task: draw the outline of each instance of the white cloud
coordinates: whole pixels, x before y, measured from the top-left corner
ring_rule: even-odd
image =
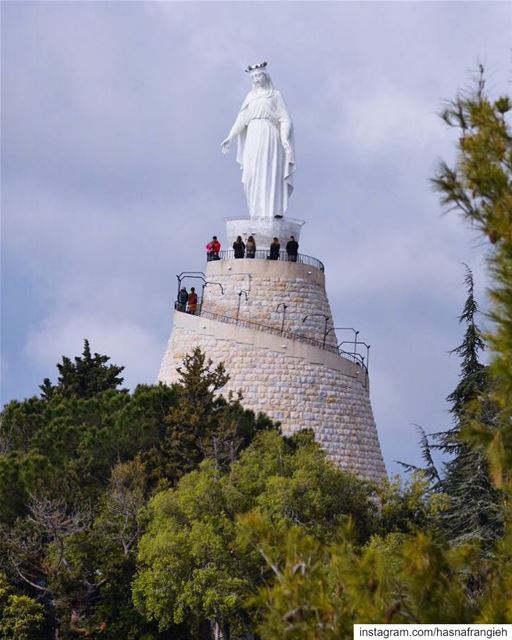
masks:
[[[388,78],[371,87],[359,87],[346,96],[340,104],[341,112],[339,132],[340,143],[349,145],[360,154],[377,153],[395,154],[398,148],[402,153],[417,153],[418,149],[427,146],[439,147],[439,143],[444,136],[444,128],[439,118],[432,110],[432,105],[411,93],[411,88],[407,91],[405,85],[399,86]]]

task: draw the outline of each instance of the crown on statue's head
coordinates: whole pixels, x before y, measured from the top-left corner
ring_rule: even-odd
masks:
[[[245,72],[249,72],[257,70],[262,70],[266,68],[267,64],[267,62],[262,62],[262,63],[251,65],[248,66],[245,70]]]

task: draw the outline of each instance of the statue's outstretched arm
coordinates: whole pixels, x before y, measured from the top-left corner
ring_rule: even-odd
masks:
[[[223,153],[228,153],[232,141],[239,135],[240,135],[247,125],[246,116],[246,112],[247,100],[245,100],[229,133],[227,137],[221,144],[221,148]]]

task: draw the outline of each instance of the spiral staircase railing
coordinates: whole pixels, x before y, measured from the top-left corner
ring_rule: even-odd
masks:
[[[368,369],[361,354],[348,352],[340,348],[340,345],[329,345],[320,340],[315,339],[305,335],[283,330],[279,328],[266,325],[249,320],[222,315],[203,310],[199,304],[195,315],[203,318],[254,330],[301,342],[335,354],[354,363],[359,366],[368,374]],[[186,313],[179,303],[176,301],[175,306],[176,311]]]

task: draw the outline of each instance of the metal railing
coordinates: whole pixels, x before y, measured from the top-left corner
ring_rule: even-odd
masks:
[[[319,260],[313,257],[303,254],[297,254],[296,259],[292,259],[287,253],[286,251],[279,251],[279,261],[291,262],[295,262],[316,268],[323,272],[325,271],[323,263]],[[249,259],[266,260],[270,260],[270,250],[267,249],[263,250],[256,250],[253,255],[247,257],[247,251],[244,257],[239,259],[251,260]],[[230,260],[235,259],[234,250],[223,250],[219,252],[219,260]],[[215,261],[218,258],[216,258],[211,261]]]
[[[364,358],[361,354],[353,352],[348,352],[340,348],[340,345],[333,345],[325,344],[322,340],[318,340],[310,337],[262,324],[249,320],[231,317],[211,312],[205,311],[199,305],[195,315],[208,319],[263,332],[292,340],[295,340],[335,354],[356,364],[368,374],[368,369],[364,362]],[[176,311],[185,312],[176,305],[175,305]]]

